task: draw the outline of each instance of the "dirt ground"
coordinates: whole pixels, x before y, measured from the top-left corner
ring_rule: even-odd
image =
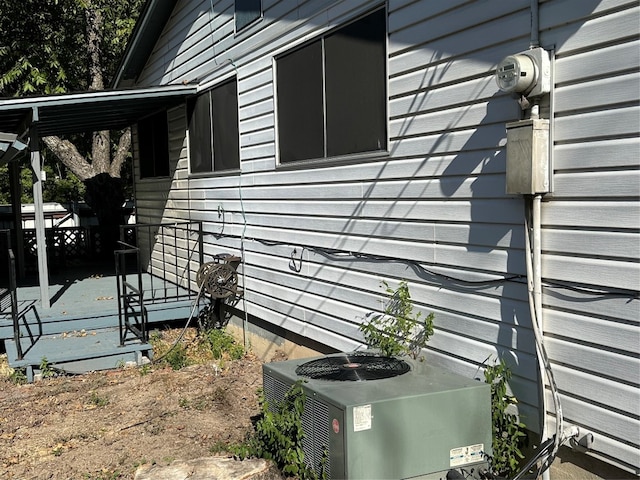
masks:
[[[176,370],[160,364],[139,368],[126,368],[110,371],[43,379],[32,384],[17,385],[5,375],[0,377],[0,479],[81,479],[104,480],[133,479],[136,468],[144,464],[167,464],[176,459],[184,460],[219,454],[222,445],[242,441],[252,429],[251,417],[259,413],[258,388],[262,386],[262,370],[260,361],[250,355],[240,360],[208,361]],[[6,356],[0,359],[0,369],[6,369]]]

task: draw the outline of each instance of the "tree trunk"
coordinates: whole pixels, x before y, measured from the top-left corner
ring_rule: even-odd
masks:
[[[101,173],[85,181],[84,183],[86,187],[85,200],[96,215],[99,223],[99,234],[100,234],[97,252],[102,257],[107,259],[112,258],[113,252],[118,246],[117,242],[119,237],[119,226],[125,223],[125,221],[122,207],[125,200],[122,178],[111,177],[108,173]]]

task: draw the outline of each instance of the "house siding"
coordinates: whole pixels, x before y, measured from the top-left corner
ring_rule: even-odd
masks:
[[[235,35],[232,0],[206,2],[180,1],[140,77],[139,85],[196,82],[205,90],[235,75],[238,81],[241,172],[195,176],[188,175],[185,108],[169,112],[172,178],[136,182],[138,220],[143,222],[199,220],[205,224],[205,256],[225,252],[244,256],[240,274],[245,297],[238,307],[263,320],[342,351],[362,346],[358,327],[367,313],[383,309],[382,280],[395,284],[406,278],[418,310],[435,313],[435,332],[426,351],[427,360],[468,376],[480,376],[479,367],[489,358],[505,357],[515,374],[510,386],[520,402],[519,411],[529,428],[538,432],[540,421],[537,360],[527,293],[525,257],[525,202],[521,197],[505,194],[506,123],[522,117],[517,101],[498,90],[492,74],[500,58],[528,49],[531,37],[531,1],[501,2],[469,1],[323,1],[263,0],[264,19]],[[594,456],[638,474],[639,468],[640,309],[637,291],[640,284],[639,72],[639,9],[637,1],[551,1],[539,2],[539,44],[555,52],[552,104],[553,162],[553,193],[544,197],[542,207],[544,339],[560,392],[565,422],[595,433]],[[379,5],[386,5],[388,16],[388,76],[389,156],[278,168],[274,57]]]

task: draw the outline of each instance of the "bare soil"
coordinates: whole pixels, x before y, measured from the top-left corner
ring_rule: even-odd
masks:
[[[167,464],[176,459],[184,460],[222,454],[225,445],[243,441],[252,429],[252,417],[259,413],[258,388],[262,386],[262,363],[250,354],[239,360],[208,361],[176,370],[160,364],[150,366],[43,379],[32,384],[17,385],[5,375],[0,377],[0,479],[83,479],[102,480],[133,479],[136,468],[144,464]]]

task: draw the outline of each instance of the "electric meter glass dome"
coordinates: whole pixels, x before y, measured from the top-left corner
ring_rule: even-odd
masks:
[[[500,90],[507,92],[525,92],[534,85],[535,79],[535,66],[532,58],[527,55],[521,54],[517,54],[505,57],[498,65],[496,72],[496,81]]]

